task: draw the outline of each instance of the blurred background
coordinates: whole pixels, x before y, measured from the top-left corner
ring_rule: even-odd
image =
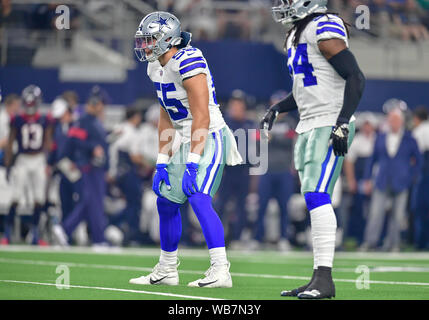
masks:
[[[103,126],[106,131],[110,166],[105,176],[104,214],[106,218],[103,224],[106,243],[123,246],[157,245],[159,239],[155,195],[151,189],[151,181],[157,154],[157,124],[158,108],[155,90],[146,73],[147,63],[138,63],[133,54],[134,35],[139,22],[146,14],[158,10],[171,12],[181,20],[182,29],[193,33],[192,45],[202,50],[209,64],[222,112],[231,129],[257,129],[261,118],[267,108],[291,90],[292,82],[288,72],[283,47],[286,30],[271,19],[271,0],[168,0],[152,1],[130,0],[78,0],[70,1],[0,0],[0,81],[2,100],[0,115],[9,119],[21,106],[21,91],[31,83],[40,87],[42,92],[41,114],[53,113],[55,100],[65,101],[75,121],[81,116],[96,91],[103,92]],[[339,13],[350,25],[350,47],[367,79],[365,91],[356,115],[358,132],[345,162],[343,175],[337,184],[334,197],[338,224],[337,246],[339,250],[362,250],[404,251],[429,249],[429,209],[424,195],[427,190],[429,136],[423,128],[427,125],[429,98],[429,0],[388,0],[354,1],[328,0],[329,11]],[[227,245],[231,248],[247,250],[268,248],[281,250],[310,249],[309,219],[303,198],[299,193],[299,181],[293,166],[293,147],[296,136],[294,129],[299,115],[293,113],[279,118],[270,136],[268,173],[261,176],[249,176],[249,164],[225,169],[223,181],[213,202],[226,228]],[[48,200],[39,224],[40,238],[39,245],[57,244],[50,231],[52,226],[59,221],[81,201],[78,184],[64,188],[64,176],[48,161]],[[33,196],[29,190],[24,192],[20,200],[11,238],[2,244],[32,242],[31,222]],[[409,132],[420,155],[407,157],[409,151],[400,143],[388,158],[380,158],[379,134],[391,132]],[[204,239],[192,209],[184,204],[182,209],[183,225],[182,246],[198,247],[204,245]],[[0,235],[4,235],[4,221],[10,207],[12,194],[5,167],[0,166]],[[82,221],[73,233],[71,244],[90,245],[94,243],[88,223]],[[360,14],[355,8],[366,4],[370,13],[369,29],[358,30],[354,25]],[[67,6],[70,16],[69,29],[58,29],[57,19],[64,12],[56,10],[62,5]],[[7,120],[0,123],[0,155],[4,154],[8,133]],[[407,181],[396,188],[395,170],[406,171]],[[132,138],[124,139],[124,125],[134,127]],[[387,187],[379,184],[380,174],[389,175]],[[248,137],[257,146],[260,137],[257,133]],[[121,161],[125,152],[132,161]]]

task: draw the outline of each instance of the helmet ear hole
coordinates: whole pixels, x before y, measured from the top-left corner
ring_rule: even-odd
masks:
[[[303,3],[303,6],[306,7],[311,3],[311,1],[307,1]]]

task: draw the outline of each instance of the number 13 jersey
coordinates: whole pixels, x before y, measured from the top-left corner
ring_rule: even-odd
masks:
[[[328,14],[316,17],[310,22],[306,26],[302,33],[297,47],[294,47],[292,41],[294,37],[295,29],[290,35],[287,40],[287,52],[288,56],[287,61],[289,72],[293,79],[293,95],[297,104],[300,117],[300,121],[297,126],[296,133],[302,133],[318,127],[331,126],[335,125],[339,114],[343,105],[345,81],[335,70],[319,50],[318,43],[320,41],[337,38],[343,40],[348,48],[347,32],[342,19],[335,15]],[[351,120],[355,120],[353,116]]]
[[[217,101],[213,79],[206,60],[200,50],[191,46],[180,49],[163,68],[158,60],[148,64],[147,72],[155,87],[160,105],[168,113],[174,128],[182,135],[182,143],[189,142],[191,135],[192,117],[186,90],[183,85],[183,81],[198,74],[202,73],[206,75],[209,97],[209,112],[210,118],[209,133],[217,131],[224,127],[225,123]]]

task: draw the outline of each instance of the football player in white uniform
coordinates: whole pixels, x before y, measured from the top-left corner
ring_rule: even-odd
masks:
[[[290,26],[285,43],[288,58],[287,62],[290,74],[293,78],[293,92],[283,100],[269,109],[261,122],[261,127],[270,130],[278,113],[298,110],[301,118],[296,130],[299,135],[295,146],[294,160],[301,182],[301,192],[304,196],[311,219],[314,258],[313,277],[309,283],[299,288],[282,292],[281,296],[297,296],[304,299],[313,299],[330,298],[335,296],[335,288],[331,273],[335,248],[336,218],[331,202],[332,192],[336,181],[341,171],[343,159],[353,139],[355,128],[353,115],[363,92],[365,79],[353,55],[348,48],[348,30],[342,19],[336,15],[327,13],[327,0],[290,0],[281,2],[278,6],[272,8],[273,16],[276,21]]]
[[[135,51],[139,61],[148,61],[147,73],[154,84],[160,106],[160,118],[158,127],[159,139],[159,151],[153,185],[153,189],[158,196],[157,202],[160,224],[161,255],[158,263],[149,275],[129,280],[135,284],[160,284],[175,285],[179,284],[177,251],[181,233],[181,220],[179,208],[185,201],[189,201],[199,221],[208,246],[211,265],[204,277],[187,284],[193,287],[232,287],[232,280],[229,272],[230,264],[227,259],[225,248],[224,231],[221,221],[212,206],[212,198],[219,186],[224,165],[235,165],[242,162],[236,143],[231,131],[225,123],[218,106],[213,80],[207,62],[200,50],[190,46],[191,33],[182,32],[179,20],[172,14],[165,12],[154,12],[143,18],[135,35]],[[182,138],[179,150],[173,154],[172,145],[177,130]]]

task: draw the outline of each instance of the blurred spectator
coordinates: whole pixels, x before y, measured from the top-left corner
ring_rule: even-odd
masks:
[[[78,168],[80,172],[79,199],[75,207],[68,217],[63,221],[61,225],[54,225],[53,231],[57,241],[62,245],[67,245],[71,238],[73,232],[80,223],[85,220],[88,222],[91,233],[91,238],[93,246],[106,245],[104,233],[107,224],[107,220],[104,211],[104,197],[106,193],[106,187],[105,174],[109,166],[107,148],[106,133],[101,121],[104,113],[104,107],[109,98],[106,91],[96,85],[91,91],[86,107],[86,112],[79,120],[74,127],[69,130],[64,152],[60,155],[60,159],[67,158],[74,162],[70,169]]]
[[[382,249],[396,251],[400,251],[400,233],[403,228],[406,216],[406,210],[408,195],[408,189],[416,180],[421,163],[421,157],[416,141],[404,127],[404,118],[403,111],[397,108],[389,111],[387,118],[389,129],[387,133],[382,133],[377,136],[374,147],[374,152],[367,164],[365,175],[365,193],[372,193],[372,197],[369,212],[369,216],[366,225],[363,244],[361,246],[362,251],[377,247],[382,230],[386,213],[388,201],[391,200],[391,208],[392,214],[389,220],[387,232]],[[374,188],[371,180],[374,164],[378,164],[378,171],[375,176],[375,183]]]
[[[11,0],[0,0],[0,28],[1,28],[10,15],[12,11],[12,9]]]
[[[428,195],[429,185],[429,130],[428,111],[426,107],[422,106],[415,109],[413,118],[414,126],[413,135],[417,142],[420,151],[423,157],[423,163],[421,173],[418,182],[414,189],[413,205],[414,219],[414,239],[416,248],[421,249],[429,249],[429,199]]]
[[[282,112],[277,118],[275,125],[269,133],[268,156],[268,169],[267,173],[259,177],[259,185],[258,189],[259,203],[258,215],[256,225],[256,229],[255,240],[261,243],[265,241],[265,225],[264,220],[270,198],[276,199],[279,207],[280,223],[280,239],[278,243],[279,250],[290,250],[290,245],[287,234],[288,217],[287,204],[291,195],[294,190],[294,177],[292,173],[293,163],[293,147],[296,135],[294,130],[296,123],[294,119]],[[287,92],[278,92],[271,97],[270,104],[271,106],[286,97]]]
[[[356,123],[359,130],[356,134],[352,144],[344,160],[344,169],[348,190],[351,196],[351,203],[347,211],[349,212],[349,222],[345,236],[352,236],[361,244],[363,237],[363,232],[365,225],[365,219],[366,215],[364,212],[370,199],[370,195],[364,192],[364,176],[366,163],[371,157],[373,153],[374,144],[376,136],[377,121],[375,117],[372,113],[367,112],[360,114],[357,118]]]
[[[21,97],[16,94],[11,94],[5,97],[4,104],[4,108],[0,108],[0,165],[3,161],[4,151],[8,141],[9,131],[10,126],[9,125],[11,119],[14,115],[18,113],[21,103]]]
[[[109,180],[113,181],[120,190],[126,201],[126,207],[120,212],[111,218],[111,223],[119,227],[123,230],[125,235],[124,244],[130,244],[130,242],[141,243],[142,239],[141,233],[139,229],[140,223],[140,217],[142,206],[142,199],[143,193],[142,178],[139,174],[137,164],[133,161],[133,157],[137,152],[136,140],[138,133],[138,127],[142,120],[142,115],[140,111],[133,107],[126,109],[126,120],[117,127],[110,136],[114,136],[109,149],[110,161]]]
[[[190,31],[195,38],[201,40],[212,40],[216,38],[217,33],[216,22],[216,18],[213,12],[214,9],[211,0],[184,0],[182,1],[175,1],[174,6],[174,12],[181,16],[185,17],[183,25],[183,29]]]
[[[222,183],[219,189],[218,195],[215,201],[215,207],[224,224],[230,226],[229,233],[227,238],[232,240],[231,246],[235,246],[240,239],[242,232],[248,221],[248,216],[246,206],[246,199],[249,192],[250,179],[249,172],[250,166],[247,161],[248,157],[247,154],[241,154],[242,158],[246,163],[241,165],[233,166],[225,166]],[[255,129],[256,125],[253,121],[248,119],[246,113],[247,107],[246,100],[246,96],[244,92],[240,90],[234,90],[227,106],[227,113],[224,118],[229,127],[233,133],[237,130],[241,131],[240,137],[246,138],[245,150],[247,151],[249,145],[248,140],[250,137],[248,129]],[[234,198],[234,214],[229,217],[225,214],[228,202]],[[244,151],[239,147],[240,154]],[[227,218],[231,218],[228,222]]]
[[[64,91],[61,96],[67,102],[68,106],[72,109],[75,119],[77,119],[79,115],[84,111],[79,109],[83,109],[83,107],[80,108],[79,103],[79,98],[78,94],[75,91],[69,90],[65,91]]]
[[[415,0],[389,0],[388,5],[391,11],[392,20],[396,28],[395,32],[401,36],[401,39],[408,41],[409,40],[414,40],[418,41],[423,40],[429,40],[429,33],[425,26],[421,23],[418,12],[418,8],[417,4]]]
[[[235,39],[250,40],[250,27],[251,29],[249,13],[247,9],[248,5],[248,0],[239,0],[235,1],[225,0],[217,0],[217,2],[225,2],[225,6],[227,9],[216,9],[217,22],[218,34],[218,38],[225,39]]]

